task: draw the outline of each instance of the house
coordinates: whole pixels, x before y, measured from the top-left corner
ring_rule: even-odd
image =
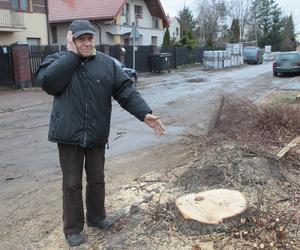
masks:
[[[169,24],[169,30],[171,41],[176,42],[178,42],[180,39],[180,25],[178,19],[175,17],[173,17],[167,16]]]
[[[43,45],[48,44],[47,12],[47,7],[46,0],[0,0],[0,44],[6,45],[18,42],[31,44],[38,45]]]
[[[63,1],[59,0],[52,0],[48,2],[51,40],[51,44],[66,44],[66,36],[69,25],[74,19],[87,19],[91,21],[96,28],[96,44],[105,44],[114,45],[118,44],[125,45],[132,45],[133,41],[131,34],[133,33],[137,34],[135,44],[138,45],[161,45],[163,41],[164,28],[168,26],[168,21],[162,6],[159,0],[84,0],[86,1],[67,0]],[[137,26],[137,32],[132,32],[133,29],[132,22]]]

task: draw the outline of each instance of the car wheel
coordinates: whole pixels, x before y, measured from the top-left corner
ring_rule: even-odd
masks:
[[[133,83],[134,86],[136,86],[137,82],[137,77],[134,73],[131,77],[131,79]]]
[[[278,73],[274,71],[273,72],[273,76],[277,77],[278,75]]]

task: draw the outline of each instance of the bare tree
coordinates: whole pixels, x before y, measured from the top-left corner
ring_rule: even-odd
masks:
[[[242,41],[244,37],[245,29],[246,25],[248,24],[251,13],[251,0],[230,0],[230,4],[229,2],[230,7],[230,11],[229,12],[231,17],[239,20],[240,30],[240,41]]]
[[[197,6],[197,20],[199,28],[200,41],[204,44],[208,44],[213,41],[215,41],[218,36],[218,32],[220,32],[219,26],[221,25],[222,20],[225,16],[225,4],[223,0],[199,0],[196,2]]]

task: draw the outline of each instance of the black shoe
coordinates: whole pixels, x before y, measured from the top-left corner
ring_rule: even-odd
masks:
[[[78,234],[65,234],[65,237],[67,241],[70,246],[78,246],[86,242],[85,237],[80,233]]]
[[[106,230],[110,228],[119,220],[125,215],[123,214],[117,214],[119,215],[112,216],[108,218],[105,218],[101,220],[97,223],[93,223],[87,222],[87,225],[90,227],[95,227],[99,229],[103,229]]]

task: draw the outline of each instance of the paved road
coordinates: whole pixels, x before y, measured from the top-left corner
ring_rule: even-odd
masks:
[[[159,114],[166,123],[166,136],[160,137],[153,136],[152,131],[125,111],[121,109],[117,103],[113,104],[112,126],[109,142],[111,148],[107,152],[108,157],[114,156],[168,141],[175,140],[188,129],[196,125],[201,129],[205,127],[209,112],[219,94],[227,93],[247,96],[249,98],[255,100],[274,88],[298,88],[299,76],[293,77],[274,78],[271,73],[271,61],[260,65],[249,65],[239,68],[215,72],[203,71],[198,67],[180,70],[167,74],[155,75],[145,74],[140,80],[139,90],[153,109],[154,113]],[[1,141],[0,150],[0,167],[2,174],[0,185],[3,184],[3,179],[25,175],[41,176],[55,172],[52,166],[58,166],[56,145],[47,141],[48,124],[52,98],[41,92],[6,92],[0,94],[0,137]]]

